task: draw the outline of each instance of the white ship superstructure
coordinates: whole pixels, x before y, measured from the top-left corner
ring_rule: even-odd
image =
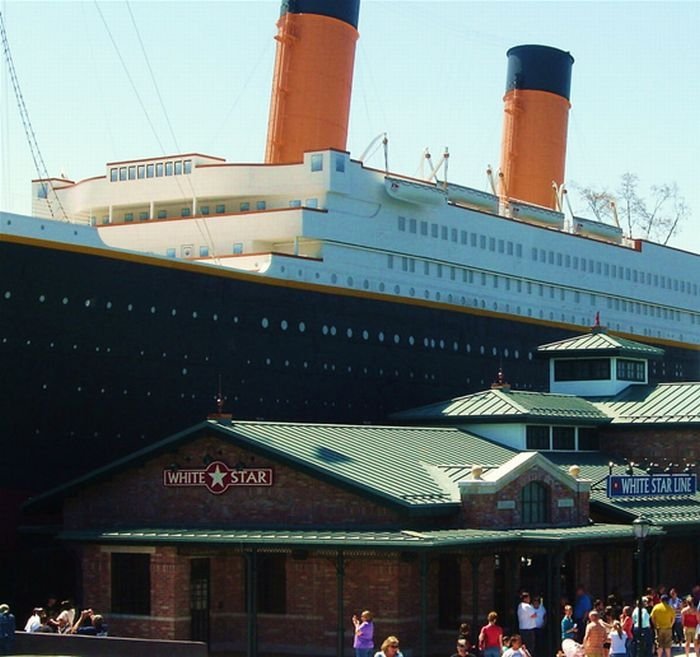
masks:
[[[690,345],[700,345],[699,256],[646,241],[625,239],[615,227],[522,202],[506,204],[497,196],[458,185],[417,180],[364,167],[344,152],[330,150],[306,153],[301,164],[230,164],[219,158],[195,154],[107,164],[105,175],[77,182],[54,181],[53,191],[44,180],[33,182],[33,211],[49,237],[52,231],[48,203],[55,194],[70,221],[85,225],[82,230],[94,244],[248,272],[272,279],[301,282],[399,298],[411,303],[437,304],[576,327],[589,326],[599,310],[612,330],[633,335]],[[26,230],[16,220],[11,232]],[[68,230],[66,240],[77,236]]]

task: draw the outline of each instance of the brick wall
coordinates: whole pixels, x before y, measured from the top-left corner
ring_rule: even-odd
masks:
[[[651,424],[628,429],[600,429],[600,449],[615,456],[621,464],[624,460],[629,460],[639,463],[657,462],[664,466],[670,462],[683,465],[687,463],[695,464],[695,473],[700,475],[700,433],[697,429],[667,428],[655,427]]]

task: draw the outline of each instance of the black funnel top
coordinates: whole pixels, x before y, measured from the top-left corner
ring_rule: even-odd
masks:
[[[341,20],[357,28],[359,16],[359,8],[360,0],[282,0],[280,14],[281,16],[287,13],[299,14],[304,13],[316,14],[334,18]]]
[[[559,95],[570,100],[571,72],[574,60],[570,53],[551,47],[539,45],[523,45],[511,48],[507,51],[508,63],[506,87],[506,93],[514,89],[546,91]]]

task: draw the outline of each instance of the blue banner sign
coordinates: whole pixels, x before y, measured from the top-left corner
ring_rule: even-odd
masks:
[[[626,497],[694,496],[697,491],[697,480],[695,474],[657,474],[653,475],[634,476],[626,475],[612,475],[608,477],[607,495],[611,498]]]

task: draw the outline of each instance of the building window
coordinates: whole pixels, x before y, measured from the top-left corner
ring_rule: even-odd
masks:
[[[575,450],[575,431],[574,427],[558,427],[556,426],[552,428],[552,450],[560,450],[571,451]]]
[[[233,248],[233,254],[242,254],[243,252],[243,244],[241,243],[234,243]]]
[[[125,167],[120,167],[119,172],[119,181],[123,181],[127,180],[127,168]]]
[[[139,220],[141,221],[145,221],[149,219],[149,213],[146,211],[141,211],[139,214]]]
[[[259,210],[265,210],[266,208],[266,201],[262,200],[260,200],[256,202],[256,209]]]
[[[209,249],[208,246],[200,246],[199,251],[200,257],[208,257],[209,253]]]
[[[146,166],[146,174],[147,178],[151,178],[154,177],[154,164],[149,164],[147,165]]]
[[[169,247],[167,248],[166,249],[166,256],[174,258],[176,255],[176,249],[173,247]]]
[[[335,168],[336,172],[340,172],[341,173],[345,171],[345,159],[343,155],[339,154],[335,154]]]
[[[550,450],[550,433],[549,426],[529,425],[526,428],[526,449],[533,450]]]
[[[554,377],[555,381],[609,380],[611,373],[609,359],[600,358],[602,359],[566,360],[556,360],[554,364]]]
[[[187,207],[183,207],[185,208],[181,208],[181,217],[187,217],[191,216],[191,208]]]
[[[547,486],[537,481],[534,481],[524,486],[521,492],[521,505],[522,523],[526,525],[544,524],[548,522],[549,498]]]
[[[124,217],[124,221],[127,222],[132,222],[134,217],[133,214],[134,213],[125,213]]]
[[[183,164],[183,170],[184,174],[190,174],[192,170],[192,161],[190,160],[185,160]]]
[[[159,210],[157,214],[157,218],[159,219],[163,219],[167,218],[167,211],[165,210]]]
[[[257,554],[257,577],[255,590],[256,594],[258,613],[281,614],[286,614],[286,555],[272,554]],[[248,592],[251,583],[246,572],[245,591],[245,610],[249,613],[248,604],[249,597]]]
[[[165,175],[168,176],[172,176],[173,174],[173,162],[166,162],[165,165]]]
[[[297,208],[301,207],[302,204],[300,199],[289,200],[289,207],[293,208]]]
[[[209,206],[201,206],[199,209],[201,215],[206,216],[210,214],[210,210]]]
[[[148,616],[151,612],[150,592],[151,593],[150,554],[114,553],[111,556],[111,612],[116,613]]]
[[[182,161],[177,161],[174,163],[175,171],[175,175],[181,175],[182,173]]]
[[[156,166],[156,177],[162,177],[163,175],[163,163],[157,163]]]
[[[113,167],[110,171],[110,181],[115,183],[118,179],[118,169]]]
[[[578,428],[578,450],[583,451],[598,451],[600,442],[597,430],[593,428]]]
[[[225,204],[217,204],[215,208],[215,212],[218,214],[222,214],[225,213],[226,209]]]
[[[617,359],[617,379],[623,381],[628,381],[645,382],[645,365],[644,361],[638,361],[622,359]]]
[[[128,176],[129,180],[133,180],[136,179],[136,165],[132,165],[128,167]]]
[[[137,170],[137,175],[138,179],[142,179],[145,178],[145,165],[138,165]]]
[[[438,573],[438,626],[442,629],[451,629],[457,627],[462,616],[461,609],[461,570],[459,560],[454,557],[446,556],[440,558]]]
[[[323,167],[323,154],[311,154],[311,171],[313,172],[322,171]]]

